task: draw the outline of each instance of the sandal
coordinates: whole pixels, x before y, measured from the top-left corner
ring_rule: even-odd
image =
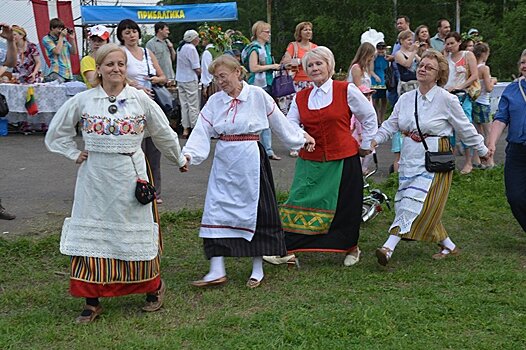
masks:
[[[250,278],[247,282],[246,286],[251,289],[257,288],[261,283],[263,279],[259,280],[259,281],[254,278]]]
[[[158,290],[152,293],[147,293],[147,299],[146,303],[142,308],[143,311],[148,312],[153,312],[157,311],[162,307],[166,288],[164,281],[161,278],[161,284]],[[156,300],[152,301],[148,301],[148,297],[155,297]]]
[[[96,306],[86,305],[85,304],[84,307],[82,314],[85,311],[90,313],[89,314],[85,316],[81,314],[81,315],[76,318],[76,323],[81,324],[87,324],[93,322],[102,312],[102,307],[100,304]]]
[[[386,266],[390,259],[392,255],[393,252],[394,251],[389,248],[385,247],[381,247],[381,248],[376,249],[376,255],[378,263],[383,266]]]
[[[444,246],[440,246],[440,251],[437,253],[432,255],[432,258],[436,260],[440,260],[446,258],[450,256],[457,256],[460,254],[460,250],[457,245],[453,250],[452,250]],[[448,252],[449,253],[443,253],[444,250]]]

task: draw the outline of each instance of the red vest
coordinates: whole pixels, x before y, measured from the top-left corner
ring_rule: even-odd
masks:
[[[351,111],[348,105],[347,98],[347,91],[348,83],[340,81],[333,81],[333,100],[331,104],[319,110],[308,110],[308,98],[313,89],[312,87],[298,92],[296,96],[296,102],[299,110],[300,118],[300,123],[304,126],[304,130],[312,136],[316,140],[315,151],[311,152],[301,149],[299,155],[302,159],[322,162],[343,159],[358,154],[359,145],[352,135],[350,122],[351,116]]]

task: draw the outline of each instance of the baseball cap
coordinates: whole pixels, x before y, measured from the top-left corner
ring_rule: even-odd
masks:
[[[104,40],[108,40],[110,36],[110,32],[108,28],[106,26],[102,25],[98,25],[91,27],[88,29],[89,37],[96,36],[97,36]]]
[[[468,31],[468,35],[478,35],[479,33],[478,29],[474,28],[472,28]]]

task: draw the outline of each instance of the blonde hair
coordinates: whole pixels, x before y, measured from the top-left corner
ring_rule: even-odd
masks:
[[[421,58],[422,61],[425,58],[435,59],[438,64],[437,81],[437,85],[442,87],[446,84],[448,80],[449,70],[449,66],[447,60],[439,51],[433,49],[429,49],[425,51]]]
[[[370,63],[374,58],[376,51],[375,47],[371,43],[365,42],[360,45],[355,55],[349,68],[349,71],[353,64],[358,64],[362,71],[369,72],[370,68]]]
[[[118,45],[113,43],[103,44],[96,52],[95,59],[96,67],[99,68],[102,64],[108,55],[114,52],[121,52],[123,55],[125,63],[127,64],[127,56],[123,49]],[[97,73],[96,78],[96,83],[102,86],[102,78]],[[126,78],[126,83],[128,83],[128,78]]]
[[[305,72],[307,71],[307,62],[311,59],[317,59],[325,61],[327,63],[329,71],[329,77],[335,74],[335,61],[334,56],[331,50],[324,46],[319,46],[309,51],[303,56],[302,61],[302,65]]]
[[[299,42],[302,40],[301,33],[301,31],[306,27],[310,27],[312,30],[313,26],[311,22],[301,22],[296,26],[294,36],[296,41]]]
[[[210,74],[214,75],[216,71],[219,67],[223,66],[233,71],[238,69],[240,72],[239,80],[242,81],[245,77],[247,72],[246,71],[236,58],[228,54],[223,54],[217,58],[209,65],[208,70]]]
[[[17,25],[12,25],[12,31],[17,33],[23,37],[21,38],[25,41],[27,41],[27,34],[26,30],[22,27]]]
[[[266,22],[260,20],[260,21],[255,22],[252,27],[252,35],[251,40],[256,40],[257,38],[257,34],[258,34],[268,27],[270,30],[270,24]]]
[[[403,40],[405,40],[411,37],[411,38],[413,37],[413,33],[409,30],[404,30],[398,34],[398,40],[399,42]]]

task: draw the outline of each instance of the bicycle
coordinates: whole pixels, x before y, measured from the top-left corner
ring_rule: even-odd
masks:
[[[367,180],[378,171],[378,162],[376,153],[373,153],[373,159],[375,166],[374,170],[373,170],[364,176],[364,195],[362,206],[362,222],[364,223],[373,220],[379,213],[383,211],[382,205],[384,202],[389,210],[391,209],[390,204],[390,198],[384,193],[378,189],[370,189],[370,186]],[[366,191],[368,195],[365,195]]]

